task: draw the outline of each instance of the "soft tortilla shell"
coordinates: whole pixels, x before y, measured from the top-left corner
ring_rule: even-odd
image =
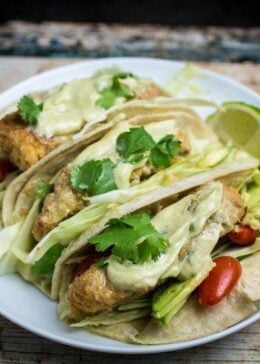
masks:
[[[255,254],[245,259],[241,262],[243,270],[242,276],[238,284],[230,295],[220,303],[214,306],[204,307],[199,304],[197,297],[193,295],[179,312],[168,326],[157,324],[152,320],[148,322],[144,320],[108,326],[91,327],[89,331],[121,341],[142,344],[164,344],[190,340],[209,335],[219,332],[241,321],[258,310],[253,301],[260,299],[260,254]]]

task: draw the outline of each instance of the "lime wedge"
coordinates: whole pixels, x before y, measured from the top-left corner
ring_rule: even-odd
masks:
[[[221,140],[225,142],[231,141],[235,146],[246,151],[260,160],[260,109],[252,105],[241,102],[227,102],[222,104],[222,107],[216,112],[208,117],[207,122],[210,127],[214,130]]]

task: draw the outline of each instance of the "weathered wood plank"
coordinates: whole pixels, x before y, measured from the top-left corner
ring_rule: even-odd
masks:
[[[96,353],[77,349],[54,343],[50,341],[37,336],[13,324],[0,316],[0,364],[31,364],[36,363],[49,364],[60,363],[64,364],[89,363],[101,364],[112,362],[115,364],[123,363],[137,364],[141,360],[144,364],[160,362],[164,364],[177,363],[191,364],[196,363],[260,363],[260,322],[256,323],[250,327],[245,329],[240,332],[213,343],[200,347],[173,353],[167,353],[158,355],[126,356]],[[73,61],[70,59],[54,59],[32,58],[0,57],[0,91],[4,90],[17,82],[43,71]],[[239,81],[260,92],[260,65],[248,64],[215,64],[203,63],[202,66],[230,76]]]
[[[0,363],[21,363],[26,364],[38,362],[43,363],[62,363],[66,364],[83,362],[90,363],[107,363],[111,361],[114,364],[122,363],[122,356],[114,354],[104,354],[85,351],[53,343],[28,332],[5,320],[0,317],[0,324],[1,330],[0,334],[1,346]],[[260,363],[260,322],[240,332],[216,342],[200,347],[173,353],[168,353],[160,354],[159,361],[165,364],[174,362],[183,363]],[[143,364],[156,363],[158,360],[158,355],[146,355],[140,356],[134,355],[127,358],[127,363],[137,364],[141,358]]]
[[[260,62],[260,28],[225,28],[207,27],[203,28],[191,27],[173,27],[154,25],[142,25],[96,24],[84,23],[78,24],[70,23],[45,22],[38,24],[15,21],[0,26],[0,55],[28,55],[53,57],[58,56],[99,58],[97,57],[138,56],[143,56],[194,61],[198,60],[224,62],[243,62],[247,61]]]

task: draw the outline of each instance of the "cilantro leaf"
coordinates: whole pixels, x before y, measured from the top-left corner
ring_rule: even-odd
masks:
[[[179,154],[181,146],[181,144],[179,140],[173,135],[167,135],[163,138],[152,148],[149,156],[149,160],[151,164],[157,168],[161,168],[170,166],[171,164],[172,158]]]
[[[96,261],[96,265],[100,268],[103,268],[107,266],[108,265],[108,261],[106,257],[105,259],[104,257]]]
[[[112,247],[112,255],[113,255],[119,258],[123,261],[130,261],[136,264],[141,264],[148,261],[155,260],[165,251],[169,244],[154,227],[151,223],[151,219],[149,215],[145,213],[140,214],[134,214],[126,216],[120,219],[111,219],[108,224],[108,226],[104,231],[104,232],[91,238],[89,242],[94,245],[98,252],[103,252]]]
[[[50,248],[32,267],[32,273],[36,279],[45,278],[49,278],[52,276],[55,266],[56,263],[62,252],[65,247],[65,246],[59,243]]]
[[[101,97],[96,101],[96,105],[101,107],[105,109],[108,109],[114,105],[117,98],[119,97],[123,97],[127,100],[134,98],[135,94],[127,85],[123,84],[120,80],[121,80],[128,77],[132,77],[134,76],[130,73],[124,72],[119,72],[114,75],[113,74],[111,86],[107,87],[100,91]]]
[[[71,172],[70,177],[71,183],[74,189],[81,192],[86,190],[90,196],[102,194],[117,189],[114,179],[113,171],[115,164],[108,158],[101,160],[92,160],[88,161],[82,165],[74,167]]]
[[[28,95],[24,95],[20,100],[18,104],[18,110],[24,122],[25,122],[34,126],[37,125],[39,115],[43,108],[43,104],[42,103],[37,105],[34,101],[32,97]]]
[[[39,179],[36,183],[36,195],[39,199],[43,200],[46,196],[49,193],[53,191],[53,189],[54,185],[51,183],[44,179]]]
[[[128,131],[120,134],[117,139],[116,144],[116,148],[118,152],[123,158],[126,161],[133,163],[137,163],[145,157],[146,152],[149,152],[151,148],[155,146],[155,142],[149,133],[142,127],[138,127],[136,128],[132,128]]]
[[[181,145],[180,141],[173,135],[167,135],[163,138],[156,144],[151,135],[142,127],[138,127],[136,128],[131,128],[130,131],[125,132],[119,135],[116,142],[116,148],[118,152],[123,158],[126,162],[127,161],[131,163],[136,163],[148,156],[148,159],[151,164],[157,168],[167,167],[171,165],[171,161],[173,157],[177,155],[180,151]]]

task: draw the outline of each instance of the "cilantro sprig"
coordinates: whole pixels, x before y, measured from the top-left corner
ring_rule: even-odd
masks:
[[[135,128],[131,128],[130,130],[119,135],[116,142],[116,148],[118,152],[124,161],[131,163],[136,163],[143,159],[147,157],[149,162],[156,168],[164,168],[170,166],[172,158],[179,154],[181,149],[181,143],[174,135],[168,134],[157,143],[153,139],[151,135],[142,127]]]
[[[108,158],[101,160],[91,160],[86,162],[80,166],[75,166],[70,173],[70,177],[71,183],[74,189],[80,192],[86,191],[91,196],[102,194],[117,189],[117,186],[114,180],[113,170],[116,165]]]
[[[135,264],[141,264],[152,260],[156,260],[167,248],[169,244],[168,240],[164,239],[158,231],[154,227],[151,222],[151,217],[146,213],[138,213],[136,214],[128,215],[120,219],[111,219],[108,224],[108,227],[100,234],[93,237],[89,240],[90,244],[93,244],[98,252],[103,252],[112,247],[112,255],[117,257],[122,261],[129,261]]]
[[[24,95],[20,100],[18,104],[18,110],[24,122],[30,124],[34,126],[37,125],[39,115],[41,112],[43,108],[43,104],[36,104],[32,97],[29,95]]]
[[[181,142],[173,135],[167,135],[159,141],[151,150],[149,157],[149,160],[151,164],[157,168],[161,168],[170,166],[173,158],[178,155],[181,149]]]
[[[132,128],[128,131],[120,134],[117,139],[116,144],[116,148],[118,152],[123,158],[126,161],[133,163],[137,163],[145,157],[145,153],[150,151],[151,148],[155,146],[155,142],[149,133],[142,127],[138,127],[136,128]]]
[[[127,100],[134,98],[135,94],[127,85],[121,82],[121,80],[126,78],[129,77],[134,77],[132,73],[124,72],[119,72],[113,75],[111,85],[105,88],[100,91],[101,97],[96,101],[96,105],[101,107],[105,109],[108,109],[114,105],[117,98],[122,97],[123,97]]]

